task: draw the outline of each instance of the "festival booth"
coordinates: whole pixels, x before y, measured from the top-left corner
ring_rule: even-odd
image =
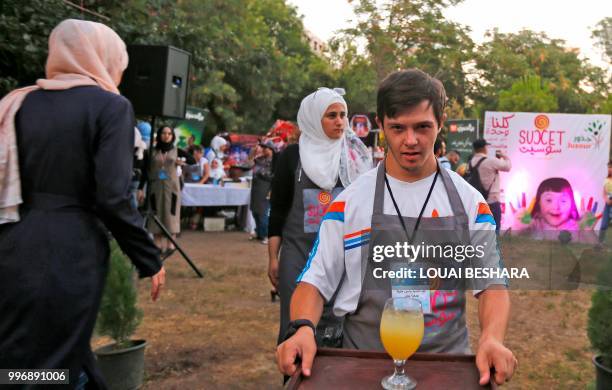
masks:
[[[512,171],[500,173],[502,216],[501,228],[506,231],[526,233],[537,239],[557,240],[561,231],[570,232],[572,241],[595,242],[596,232],[600,227],[603,208],[603,184],[606,176],[610,149],[611,115],[551,114],[510,112],[485,112],[484,137],[490,144],[488,148],[489,157],[494,158],[496,150],[500,150],[511,159]]]

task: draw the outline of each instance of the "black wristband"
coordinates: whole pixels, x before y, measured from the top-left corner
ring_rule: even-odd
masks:
[[[299,320],[291,321],[288,325],[288,326],[287,330],[285,334],[284,340],[286,340],[295,334],[300,327],[306,326],[310,327],[313,331],[313,334],[316,334],[316,328],[315,326],[310,320],[306,319],[297,319]]]

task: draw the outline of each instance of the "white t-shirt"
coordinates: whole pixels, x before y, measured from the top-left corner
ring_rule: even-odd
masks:
[[[308,262],[297,280],[314,285],[328,302],[342,281],[334,306],[334,313],[339,316],[354,312],[357,306],[361,290],[361,280],[362,252],[360,247],[369,243],[369,236],[378,168],[374,168],[361,176],[341,193],[329,207],[322,221],[318,236],[309,256]],[[469,219],[470,239],[472,246],[491,238],[491,231],[495,231],[495,223],[490,211],[482,195],[455,172],[448,171],[461,199]],[[434,177],[433,173],[428,177],[412,183],[404,182],[387,175],[391,187],[401,213],[406,217],[418,217]],[[453,215],[449,199],[442,180],[438,177],[430,199],[424,211],[423,218],[445,217]],[[496,245],[488,245],[485,253],[487,264],[500,265],[500,255]],[[385,187],[383,214],[397,215],[390,196]]]
[[[198,163],[200,167],[200,173],[202,177],[205,173],[205,171],[204,166],[208,164],[209,164],[209,160],[205,157],[201,157],[201,158]]]

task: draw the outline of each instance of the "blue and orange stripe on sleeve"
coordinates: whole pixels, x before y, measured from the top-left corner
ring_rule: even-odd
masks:
[[[478,205],[478,210],[475,223],[489,223],[495,226],[496,224],[491,211],[487,203],[480,202]]]
[[[344,222],[344,218],[345,202],[338,201],[340,202],[335,202],[331,203],[321,221],[322,222],[326,220],[335,220],[339,221]]]
[[[344,236],[344,247],[345,251],[368,244],[370,239],[371,228],[367,228],[362,230],[351,233]]]

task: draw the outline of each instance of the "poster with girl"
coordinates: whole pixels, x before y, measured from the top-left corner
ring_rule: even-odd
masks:
[[[500,150],[510,157],[513,166],[510,172],[500,174],[502,213],[501,230],[528,234],[537,239],[558,240],[560,231],[570,232],[572,241],[595,242],[601,225],[605,204],[602,194],[602,184],[608,172],[607,167],[610,150],[610,115],[552,114],[508,112],[486,112],[484,130],[485,139],[490,143],[489,152],[494,159],[495,150]]]

